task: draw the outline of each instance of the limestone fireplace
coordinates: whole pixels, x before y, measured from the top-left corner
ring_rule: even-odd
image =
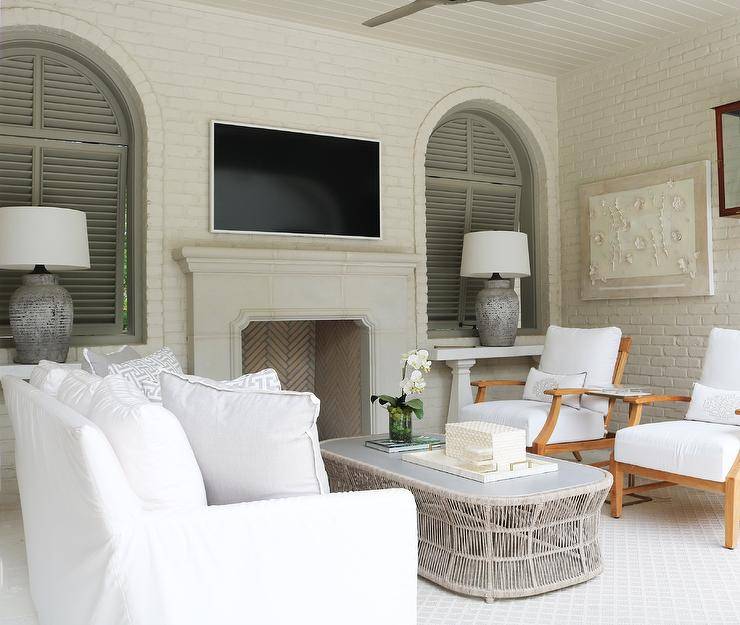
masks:
[[[332,404],[333,416],[325,420],[325,436],[346,435],[359,429],[364,433],[387,432],[387,417],[377,407],[369,405],[369,394],[375,391],[393,393],[397,390],[400,354],[416,345],[415,301],[417,255],[407,254],[239,248],[184,247],[174,255],[188,278],[188,324],[189,366],[194,373],[218,379],[234,378],[242,374],[246,362],[250,369],[267,360],[256,349],[250,362],[249,343],[270,330],[262,324],[273,322],[304,322],[303,330],[322,342],[322,348],[308,358],[321,373],[314,376],[313,389],[328,409]],[[355,377],[331,375],[332,360],[337,358],[337,343],[352,335],[359,341],[353,352],[359,356]],[[347,398],[333,395],[338,379],[360,386],[349,391]],[[348,397],[355,398],[359,404],[350,410]],[[343,411],[348,411],[346,425],[339,424]],[[289,386],[295,382],[283,380]]]

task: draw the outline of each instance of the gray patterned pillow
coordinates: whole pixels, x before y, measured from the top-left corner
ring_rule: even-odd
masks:
[[[172,351],[165,347],[150,355],[137,359],[127,361],[123,363],[113,363],[108,366],[108,374],[118,374],[132,382],[145,394],[150,401],[161,402],[161,390],[159,376],[164,371],[175,373],[182,373],[181,365]]]
[[[110,353],[104,354],[95,352],[88,348],[83,349],[82,369],[90,373],[103,377],[108,376],[108,367],[114,363],[118,364],[132,360],[141,358],[141,354],[128,345],[124,346]]]

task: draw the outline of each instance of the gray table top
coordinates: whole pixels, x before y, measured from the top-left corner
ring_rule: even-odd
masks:
[[[378,437],[378,435],[361,437],[325,440],[320,445],[322,450],[384,470],[405,478],[414,480],[435,488],[440,488],[473,497],[512,498],[524,497],[562,490],[567,490],[602,483],[609,474],[600,468],[553,458],[546,459],[558,463],[558,471],[545,474],[510,479],[486,484],[401,460],[403,453],[387,453],[366,447],[363,441]]]

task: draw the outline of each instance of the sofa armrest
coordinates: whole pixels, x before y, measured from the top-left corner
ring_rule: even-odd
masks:
[[[670,395],[643,395],[641,396],[632,396],[623,398],[624,401],[629,404],[642,405],[663,402],[690,402],[691,400],[690,396]]]
[[[544,391],[544,394],[550,395],[554,397],[561,397],[575,395],[581,395],[588,394],[589,390],[585,388],[559,388],[555,389],[549,389]]]
[[[272,625],[319,624],[331,625],[392,623],[400,625],[416,624],[417,520],[414,497],[406,490],[386,490],[311,496],[211,507],[174,514],[153,514],[136,534],[136,553],[126,574],[127,598],[140,617],[131,622],[156,622],[160,625],[182,625],[263,623]]]

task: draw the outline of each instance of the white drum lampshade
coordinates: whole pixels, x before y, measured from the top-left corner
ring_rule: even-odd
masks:
[[[36,206],[32,207],[0,207],[0,269],[13,270],[33,270],[22,278],[23,283],[9,299],[9,316],[16,349],[15,361],[24,364],[34,364],[43,359],[64,363],[68,353],[73,321],[73,307],[70,295],[58,282],[58,278],[47,270],[64,271],[90,268],[90,261],[85,212],[72,209]]]
[[[514,289],[514,279],[530,276],[530,267],[527,234],[510,231],[481,231],[465,234],[464,239],[460,275],[469,278],[484,278],[488,280],[476,297],[476,319],[481,345],[486,346],[510,346],[514,344],[517,332],[519,316],[519,299]]]
[[[526,233],[510,231],[480,231],[465,234],[464,239],[460,275],[465,277],[484,278],[491,278],[492,274],[497,273],[503,278],[518,278],[530,276],[530,269],[528,243]]]

